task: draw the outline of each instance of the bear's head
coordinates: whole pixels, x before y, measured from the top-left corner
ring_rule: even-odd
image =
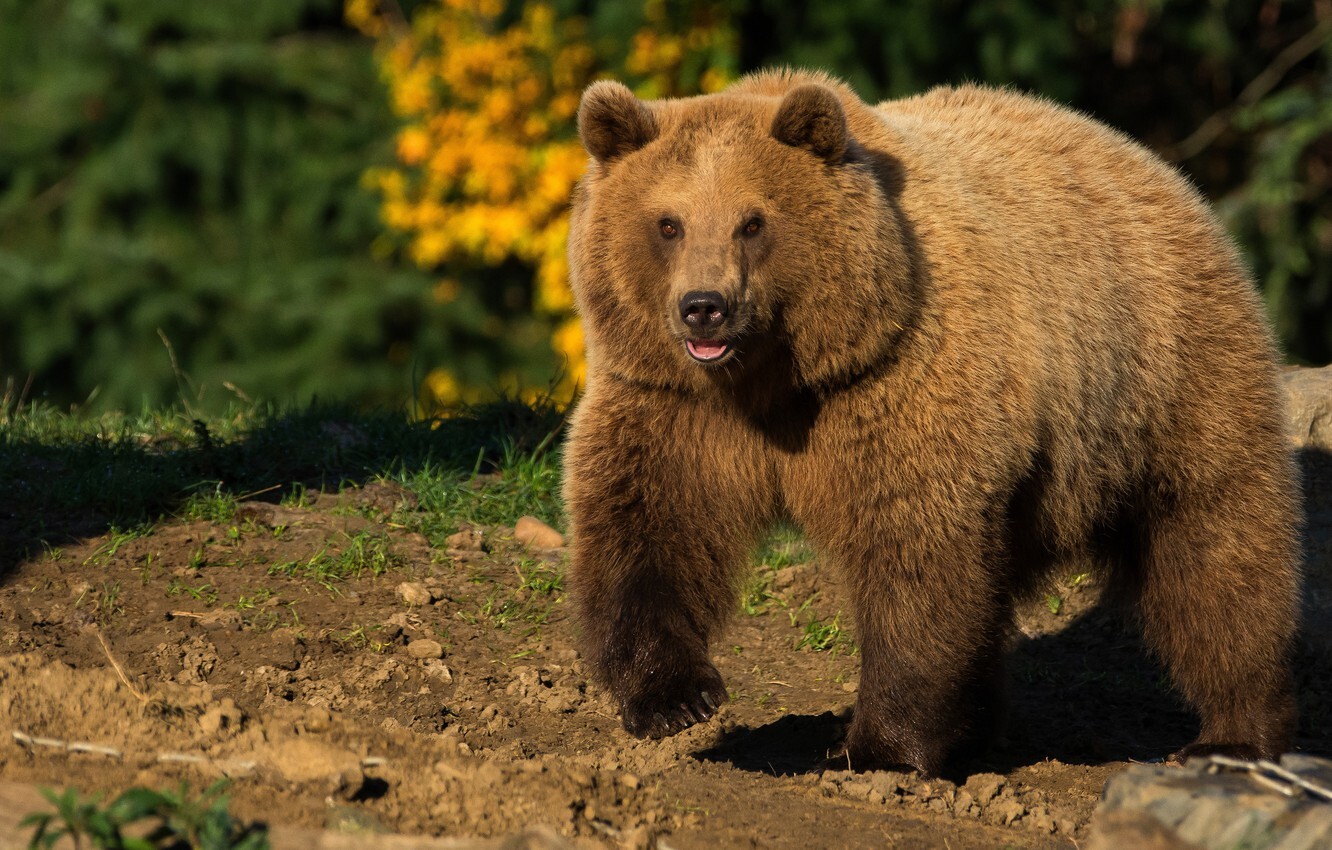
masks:
[[[574,197],[570,236],[571,279],[587,335],[590,373],[607,370],[633,382],[686,390],[780,374],[805,387],[850,380],[888,358],[913,308],[911,263],[884,169],[857,141],[847,111],[856,122],[875,121],[870,110],[842,86],[822,77],[809,82],[789,75],[768,75],[721,94],[644,103],[618,82],[597,82],[584,93],[578,116],[579,132],[592,162]],[[786,367],[775,372],[774,358]]]

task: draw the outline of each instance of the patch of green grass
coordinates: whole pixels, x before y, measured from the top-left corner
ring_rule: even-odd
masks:
[[[273,596],[273,592],[266,588],[259,588],[247,594],[240,594],[235,602],[229,606],[240,612],[250,611],[264,604]]]
[[[356,649],[367,649],[375,653],[382,653],[388,651],[391,647],[391,643],[382,639],[377,633],[382,632],[383,627],[379,625],[365,626],[355,622],[348,631],[332,634],[333,639],[345,647]]]
[[[558,594],[563,588],[564,577],[561,571],[545,562],[526,557],[520,557],[516,566],[521,579],[520,589],[527,590],[534,596],[543,596],[547,597]]]
[[[338,593],[337,585],[366,576],[378,577],[392,568],[401,566],[401,559],[393,549],[386,535],[368,532],[361,532],[353,535],[339,534],[332,541],[332,545],[327,545],[305,560],[294,560],[272,565],[267,570],[268,575],[311,580],[333,593]]]
[[[774,575],[777,571],[786,567],[807,562],[813,558],[813,550],[797,527],[782,523],[775,527],[765,536],[750,559],[758,565],[745,585],[741,595],[741,608],[747,615],[754,616],[768,611],[772,602],[782,602],[772,590]]]
[[[390,519],[409,530],[423,534],[433,546],[442,547],[445,538],[466,523],[481,525],[512,525],[523,515],[534,516],[554,526],[561,525],[563,508],[560,496],[560,460],[557,452],[545,447],[536,452],[523,452],[514,443],[506,443],[498,458],[480,463],[461,475],[457,469],[432,464],[417,470],[407,471],[390,479],[418,495],[418,510],[397,513]]]
[[[196,520],[222,524],[230,523],[236,515],[239,505],[236,495],[223,489],[221,482],[216,482],[211,490],[199,490],[189,495],[181,509],[181,518],[188,520]]]
[[[741,600],[741,608],[748,616],[755,616],[767,610],[771,602],[776,598],[771,591],[773,578],[771,573],[761,569],[749,579],[742,593]]]
[[[304,508],[309,506],[313,501],[307,489],[303,483],[299,482],[294,482],[288,492],[281,498],[280,503],[282,506],[292,508]]]
[[[174,577],[169,580],[165,591],[168,596],[185,596],[208,605],[214,604],[218,598],[217,590],[211,583],[205,583],[191,586],[178,577]]]
[[[108,539],[83,561],[83,566],[100,566],[108,563],[128,542],[152,535],[152,528],[146,525],[140,525],[135,527],[121,530],[113,525],[107,535]]]
[[[85,604],[89,605],[94,617],[99,624],[106,625],[112,617],[125,612],[120,602],[121,586],[119,582],[105,582],[80,594],[75,601],[75,607],[80,607]]]
[[[159,552],[149,552],[142,555],[138,562],[138,568],[142,585],[147,586],[155,578],[162,574],[163,568],[161,562],[161,556]]]
[[[55,808],[54,812],[28,814],[19,825],[34,830],[28,842],[30,850],[51,849],[66,839],[76,848],[88,846],[102,850],[153,850],[157,848],[182,846],[203,850],[267,850],[271,847],[265,826],[239,823],[229,812],[229,799],[222,793],[229,783],[221,779],[195,797],[183,783],[177,791],[154,791],[143,788],[131,788],[103,807],[100,793],[84,799],[72,787],[59,794],[45,787],[39,790]]]
[[[500,588],[486,596],[474,615],[459,610],[456,615],[470,623],[475,624],[484,621],[496,629],[505,629],[514,621],[525,623],[529,628],[528,634],[535,634],[547,623],[554,608],[562,599],[564,574],[555,566],[528,557],[520,557],[515,567],[520,579],[518,588],[512,594],[505,588]],[[495,578],[477,573],[471,578],[474,583],[495,583]]]
[[[180,515],[230,523],[236,505],[261,493],[290,505],[308,504],[308,493],[383,478],[427,491],[417,523],[433,541],[458,521],[511,522],[527,512],[552,522],[559,519],[557,446],[564,415],[554,405],[502,401],[458,410],[447,418],[421,423],[398,411],[362,411],[323,404],[294,409],[251,403],[203,421],[178,408],[130,414],[111,413],[94,416],[61,411],[42,403],[0,405],[0,489],[14,508],[0,518],[0,534],[10,541],[12,554],[25,558],[89,534],[89,527],[130,529]],[[472,478],[486,482],[471,489]],[[438,520],[429,515],[445,507]]]
[[[780,523],[768,533],[760,544],[754,557],[755,561],[762,566],[774,571],[785,567],[809,562],[814,557],[814,551],[799,529],[786,523]]]
[[[844,628],[840,622],[841,612],[839,611],[829,620],[818,615],[812,607],[815,596],[811,596],[795,610],[788,613],[792,627],[801,628],[801,636],[796,640],[795,649],[807,648],[815,652],[825,652],[855,654],[856,646],[852,637]]]

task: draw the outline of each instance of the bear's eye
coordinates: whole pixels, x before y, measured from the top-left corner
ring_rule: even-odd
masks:
[[[762,219],[755,217],[747,221],[741,231],[747,236],[753,236],[759,233],[763,226]]]
[[[665,239],[674,239],[679,233],[679,226],[673,221],[669,219],[662,219],[659,223],[660,232]]]

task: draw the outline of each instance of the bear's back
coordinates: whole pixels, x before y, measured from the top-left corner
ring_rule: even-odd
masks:
[[[949,374],[973,374],[997,357],[1005,386],[1030,394],[1024,408],[1039,421],[1051,474],[1049,484],[1066,512],[1055,524],[1073,531],[1100,510],[1098,493],[1135,476],[1144,459],[1125,435],[1188,433],[1193,440],[1244,441],[1246,428],[1272,432],[1273,346],[1258,298],[1232,242],[1206,203],[1186,178],[1143,146],[1100,122],[1045,100],[1002,90],[970,86],[933,91],[871,108],[886,130],[862,127],[868,148],[899,161],[902,175],[896,202],[910,226],[933,292],[933,307],[955,353]],[[1101,458],[1100,467],[1087,467],[1085,458]]]
[[[938,305],[1013,325],[999,332],[1025,335],[1026,366],[1035,371],[1100,354],[1103,368],[1114,371],[1119,357],[1154,363],[1167,374],[1182,352],[1225,354],[1195,338],[1199,328],[1227,326],[1248,357],[1266,350],[1266,331],[1258,301],[1234,246],[1202,197],[1182,175],[1144,147],[1102,123],[1046,100],[999,89],[970,86],[935,89],[915,97],[881,103],[861,115],[859,133],[869,151],[892,158],[901,170],[900,190],[894,199],[909,225],[941,300]]]

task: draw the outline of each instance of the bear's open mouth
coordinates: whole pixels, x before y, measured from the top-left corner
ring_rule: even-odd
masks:
[[[699,362],[714,362],[722,358],[731,350],[729,345],[726,341],[702,339],[698,340],[690,339],[686,341],[686,347],[690,355]]]

